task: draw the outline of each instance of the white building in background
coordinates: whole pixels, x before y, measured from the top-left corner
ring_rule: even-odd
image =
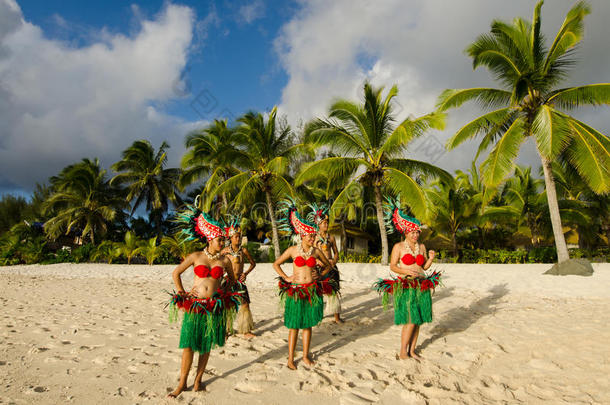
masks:
[[[368,242],[373,239],[370,235],[361,230],[360,228],[348,225],[345,225],[346,241],[345,241],[348,254],[368,254]],[[334,225],[329,228],[329,233],[334,236],[337,243],[337,247],[340,253],[343,249],[342,230],[341,225]]]

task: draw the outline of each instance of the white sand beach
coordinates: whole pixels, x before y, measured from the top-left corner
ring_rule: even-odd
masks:
[[[311,404],[319,401],[328,404],[415,404],[566,403],[573,404],[610,403],[610,264],[595,264],[593,277],[541,275],[552,265],[437,265],[444,270],[444,286],[437,289],[434,296],[434,322],[422,326],[418,345],[425,360],[397,360],[400,326],[393,326],[393,310],[383,312],[379,296],[369,288],[377,276],[388,276],[389,270],[378,265],[341,264],[344,325],[335,325],[328,316],[313,332],[312,351],[316,365],[309,369],[301,361],[299,340],[296,372],[286,368],[287,334],[279,313],[275,276],[270,264],[259,264],[248,281],[258,337],[250,341],[231,336],[224,348],[213,350],[204,379],[208,386],[205,392],[186,391],[176,400],[165,399],[168,391],[177,385],[181,351],[178,347],[180,324],[169,325],[165,303],[168,297],[164,290],[173,290],[170,274],[174,266],[71,264],[0,267],[0,295],[3,308],[0,324],[0,404],[134,404],[157,403],[203,404]],[[192,272],[186,272],[185,286],[191,284]]]

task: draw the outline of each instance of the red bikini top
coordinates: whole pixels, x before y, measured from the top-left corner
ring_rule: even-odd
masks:
[[[294,264],[298,267],[302,267],[306,265],[311,268],[315,267],[316,263],[316,259],[312,256],[311,256],[306,260],[301,256],[297,256],[294,260]]]
[[[418,254],[415,258],[413,255],[409,254],[405,254],[402,258],[402,262],[406,265],[410,265],[416,263],[420,266],[422,266],[425,262],[425,258],[422,254]]]
[[[211,277],[215,279],[218,279],[222,277],[224,271],[223,267],[219,266],[215,266],[210,269],[207,265],[198,265],[194,267],[194,274],[201,278]]]

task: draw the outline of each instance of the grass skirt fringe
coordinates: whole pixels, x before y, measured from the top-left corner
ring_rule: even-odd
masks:
[[[208,353],[212,348],[224,346],[227,335],[226,326],[233,323],[241,298],[239,293],[218,290],[214,296],[209,298],[198,298],[188,293],[170,293],[171,297],[169,304],[169,323],[177,321],[179,311],[183,309],[184,313],[180,337],[179,348],[188,348],[201,353]]]
[[[322,293],[326,298],[326,313],[329,314],[341,313],[340,285],[340,275],[336,266],[332,269],[318,281],[322,289]]]
[[[317,325],[322,321],[324,314],[324,303],[322,297],[320,285],[318,283],[298,284],[291,284],[281,280],[279,281],[280,295],[280,300],[284,307],[284,325],[290,329],[306,329]]]
[[[389,304],[391,297],[394,308],[394,322],[396,325],[405,324],[419,324],[431,322],[433,317],[431,293],[430,290],[440,284],[440,273],[436,272],[426,278],[412,278],[408,277],[404,278],[380,279],[375,283],[374,287],[382,296],[382,303],[385,310],[389,308]]]

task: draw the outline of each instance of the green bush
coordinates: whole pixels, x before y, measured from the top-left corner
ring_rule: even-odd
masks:
[[[538,248],[533,248],[529,251],[527,259],[529,263],[552,263],[557,261],[557,256],[555,247],[536,247]]]
[[[95,246],[91,244],[87,244],[74,248],[72,252],[73,263],[80,263],[89,262],[91,254],[95,251]]]

